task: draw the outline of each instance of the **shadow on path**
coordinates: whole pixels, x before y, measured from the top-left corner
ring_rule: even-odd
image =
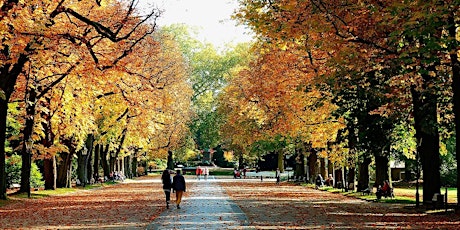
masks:
[[[248,226],[248,220],[245,214],[227,195],[212,175],[208,180],[198,180],[194,187],[187,190],[191,193],[188,197],[184,198],[181,205],[181,209],[177,209],[174,204],[175,193],[171,194],[172,201],[173,205],[170,205],[170,209],[167,209],[150,224],[146,229],[233,229],[253,229]]]

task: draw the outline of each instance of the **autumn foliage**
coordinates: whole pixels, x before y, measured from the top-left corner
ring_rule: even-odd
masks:
[[[64,186],[69,179],[66,175],[74,155],[79,157],[79,167],[91,170],[92,153],[95,147],[102,152],[95,155],[103,161],[109,161],[108,155],[100,156],[109,153],[111,169],[104,168],[105,175],[114,170],[117,161],[127,157],[126,167],[137,172],[128,165],[141,154],[149,152],[149,156],[165,157],[167,150],[179,144],[186,129],[185,123],[190,115],[189,102],[191,91],[186,81],[186,69],[179,50],[173,40],[156,32],[155,20],[160,14],[159,10],[152,8],[150,12],[139,12],[136,8],[136,1],[97,0],[79,1],[12,1],[1,2],[1,42],[2,50],[0,62],[1,72],[0,96],[1,105],[0,168],[4,179],[4,158],[12,153],[5,153],[7,103],[17,102],[17,109],[23,112],[14,116],[22,125],[19,145],[14,147],[22,152],[23,168],[20,190],[29,191],[30,159],[41,159],[45,161],[45,178],[49,183]],[[83,174],[79,179],[85,182],[98,173],[98,166],[92,172]],[[5,185],[2,179],[2,198],[5,198]],[[52,174],[57,166],[58,175]]]

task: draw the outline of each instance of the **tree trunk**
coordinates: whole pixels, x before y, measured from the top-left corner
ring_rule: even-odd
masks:
[[[5,160],[6,156],[5,150],[6,134],[6,123],[7,117],[8,101],[3,99],[0,95],[0,199],[5,200],[7,199],[6,186],[6,172],[5,168],[6,162]]]
[[[84,187],[88,182],[88,162],[90,158],[90,154],[92,150],[93,137],[90,133],[87,137],[83,148],[77,152],[77,157],[78,155],[77,162],[77,176],[80,181]]]
[[[388,156],[384,154],[379,153],[375,155],[375,162],[376,172],[375,170],[376,177],[374,187],[378,187],[379,185],[383,185],[383,182],[386,180],[390,180],[389,166],[389,160]]]
[[[111,152],[107,155],[111,156],[109,158],[109,170],[110,172],[114,172],[115,170],[116,157],[114,152]]]
[[[358,181],[357,190],[360,191],[365,190],[363,189],[369,188],[369,166],[372,161],[373,160],[369,157],[364,157],[363,161],[359,164],[358,169],[359,170],[358,175]]]
[[[280,150],[279,149],[277,156],[278,154],[277,161],[277,168],[281,171],[279,172],[284,172],[284,155],[282,151]]]
[[[415,179],[412,174],[415,170],[413,169],[416,167],[414,162],[417,162],[411,159],[406,159],[404,162],[405,165],[404,174],[405,175],[404,180],[405,181],[409,182]]]
[[[109,149],[109,145],[108,143],[105,147],[105,149],[101,144],[100,149],[100,157],[102,168],[103,168],[104,176],[108,178],[110,175],[110,170],[107,157]]]
[[[101,145],[99,144],[98,143],[95,147],[94,154],[93,171],[93,178],[96,180],[98,180],[99,174],[99,167],[100,151]]]
[[[321,158],[319,159],[320,161],[320,173],[322,176],[322,178],[326,179],[328,175],[327,174],[327,159],[325,158]]]
[[[94,154],[93,147],[94,149],[93,143],[94,145],[94,137],[91,144],[91,150],[88,150],[88,159],[86,167],[87,169],[86,180],[90,182],[93,177],[93,166],[92,162],[94,158],[93,159]]]
[[[55,153],[50,153],[46,152],[41,154],[45,155],[43,161],[44,170],[45,190],[56,190],[57,171],[56,158]],[[42,117],[43,121],[41,122],[45,136],[41,141],[43,146],[47,148],[52,147],[55,139],[55,135],[52,130],[52,125],[51,120],[52,116],[46,112],[41,112],[40,116]],[[51,99],[50,97],[45,97],[45,99],[42,103],[42,106],[48,108],[50,107]]]
[[[452,78],[453,84],[452,82],[453,100],[453,108],[455,128],[456,138],[456,144],[457,148],[456,148],[457,174],[457,197],[460,197],[460,167],[457,166],[460,164],[460,154],[458,149],[460,145],[460,64],[456,47],[450,53],[450,59],[452,71]],[[457,24],[455,18],[454,12],[451,12],[448,18],[448,24],[450,25],[448,29],[450,38],[455,39],[457,35]],[[457,209],[460,209],[460,199],[457,199]]]
[[[45,190],[54,190],[56,189],[57,171],[56,158],[54,155],[47,158],[45,158],[44,161],[44,174],[45,186]]]
[[[316,151],[315,149],[311,149],[310,155],[308,157],[309,175],[309,181],[312,182],[314,181],[318,172],[317,167],[317,156]]]
[[[174,168],[173,156],[173,152],[170,150],[168,150],[167,166],[167,169],[173,170]]]
[[[423,175],[423,203],[431,202],[432,198],[435,193],[440,193],[440,170],[439,139],[439,133],[437,127],[437,97],[434,92],[429,92],[427,89],[420,93],[413,87],[411,89],[414,111],[414,125],[416,132],[416,137],[418,144],[417,150],[421,160]],[[425,85],[429,84],[429,76],[423,76]]]
[[[87,171],[86,168],[88,156],[87,153],[87,149],[84,148],[78,151],[77,152],[77,177],[78,179],[81,183],[81,185],[85,185],[87,183],[86,179],[86,175]]]
[[[304,155],[302,154],[301,149],[296,149],[297,155],[295,159],[295,172],[294,170],[295,177],[296,179],[301,180],[305,175],[305,170],[304,163],[305,165]]]
[[[334,165],[332,161],[330,160],[328,160],[327,173],[333,175],[334,173]]]
[[[72,152],[70,153],[60,153],[62,160],[58,166],[58,168],[57,173],[58,171],[57,178],[57,187],[59,188],[63,188],[68,187],[69,173],[70,169],[71,171],[72,157]]]
[[[347,178],[347,183],[348,189],[351,189],[353,191],[355,187],[355,174],[356,170],[355,167],[351,167],[348,169]]]
[[[130,178],[131,180],[132,176],[131,163],[131,155],[129,155],[124,157],[124,168],[125,176],[126,178]]]
[[[138,163],[137,158],[138,157],[134,156],[131,163],[132,167],[132,173],[133,177],[137,177],[138,176],[137,173],[137,165]]]
[[[26,63],[28,62],[29,58],[26,54],[20,54],[17,60],[13,65],[5,63],[0,68],[0,79],[2,79],[0,82],[0,90],[4,95],[0,97],[0,199],[5,200],[7,199],[6,189],[6,181],[5,160],[6,154],[5,150],[6,134],[6,126],[8,110],[8,102],[14,90],[18,76],[20,75]],[[10,51],[10,47],[4,46],[0,54],[9,59]],[[26,49],[29,49],[31,46],[27,45]]]
[[[36,106],[37,94],[36,89],[30,89],[27,94],[26,105],[26,120],[25,125],[23,131],[22,158],[21,181],[20,192],[27,192],[30,198],[30,188],[31,166],[32,147],[33,143],[32,137],[33,131],[34,121],[36,110]]]

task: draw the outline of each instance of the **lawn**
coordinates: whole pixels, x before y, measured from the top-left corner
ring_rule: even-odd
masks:
[[[399,203],[416,204],[416,187],[405,188],[401,188],[395,187],[394,190],[395,198],[391,199],[386,199],[384,198],[379,201],[389,203]],[[319,189],[321,190],[328,191],[334,193],[341,193],[341,194],[358,198],[370,201],[375,201],[376,199],[375,193],[376,189],[374,188],[373,194],[368,195],[364,194],[364,196],[361,192],[357,192],[351,191],[345,192],[344,190],[325,186]],[[457,204],[457,188],[448,188],[447,192],[448,196],[448,204]],[[421,202],[423,199],[423,189],[419,187],[419,196]],[[444,195],[446,191],[445,188],[442,188],[440,193]],[[312,184],[307,184],[305,185],[313,188],[316,187]]]

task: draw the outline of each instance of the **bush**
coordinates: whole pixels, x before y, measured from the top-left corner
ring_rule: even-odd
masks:
[[[32,163],[31,171],[30,186],[33,188],[37,188],[44,187],[44,182],[43,177],[41,173],[38,168],[38,166],[34,163]]]
[[[22,163],[21,156],[14,154],[6,160],[6,168],[5,166],[6,174],[6,184],[9,189],[13,184],[19,184],[21,179],[21,173]],[[32,188],[36,188],[44,186],[44,184],[43,177],[35,163],[33,163],[32,162],[30,183]]]
[[[21,179],[21,168],[22,166],[21,157],[17,155],[12,155],[12,156],[6,159],[6,164],[5,168],[6,174],[6,182],[7,188],[11,188],[13,184],[19,184]]]

